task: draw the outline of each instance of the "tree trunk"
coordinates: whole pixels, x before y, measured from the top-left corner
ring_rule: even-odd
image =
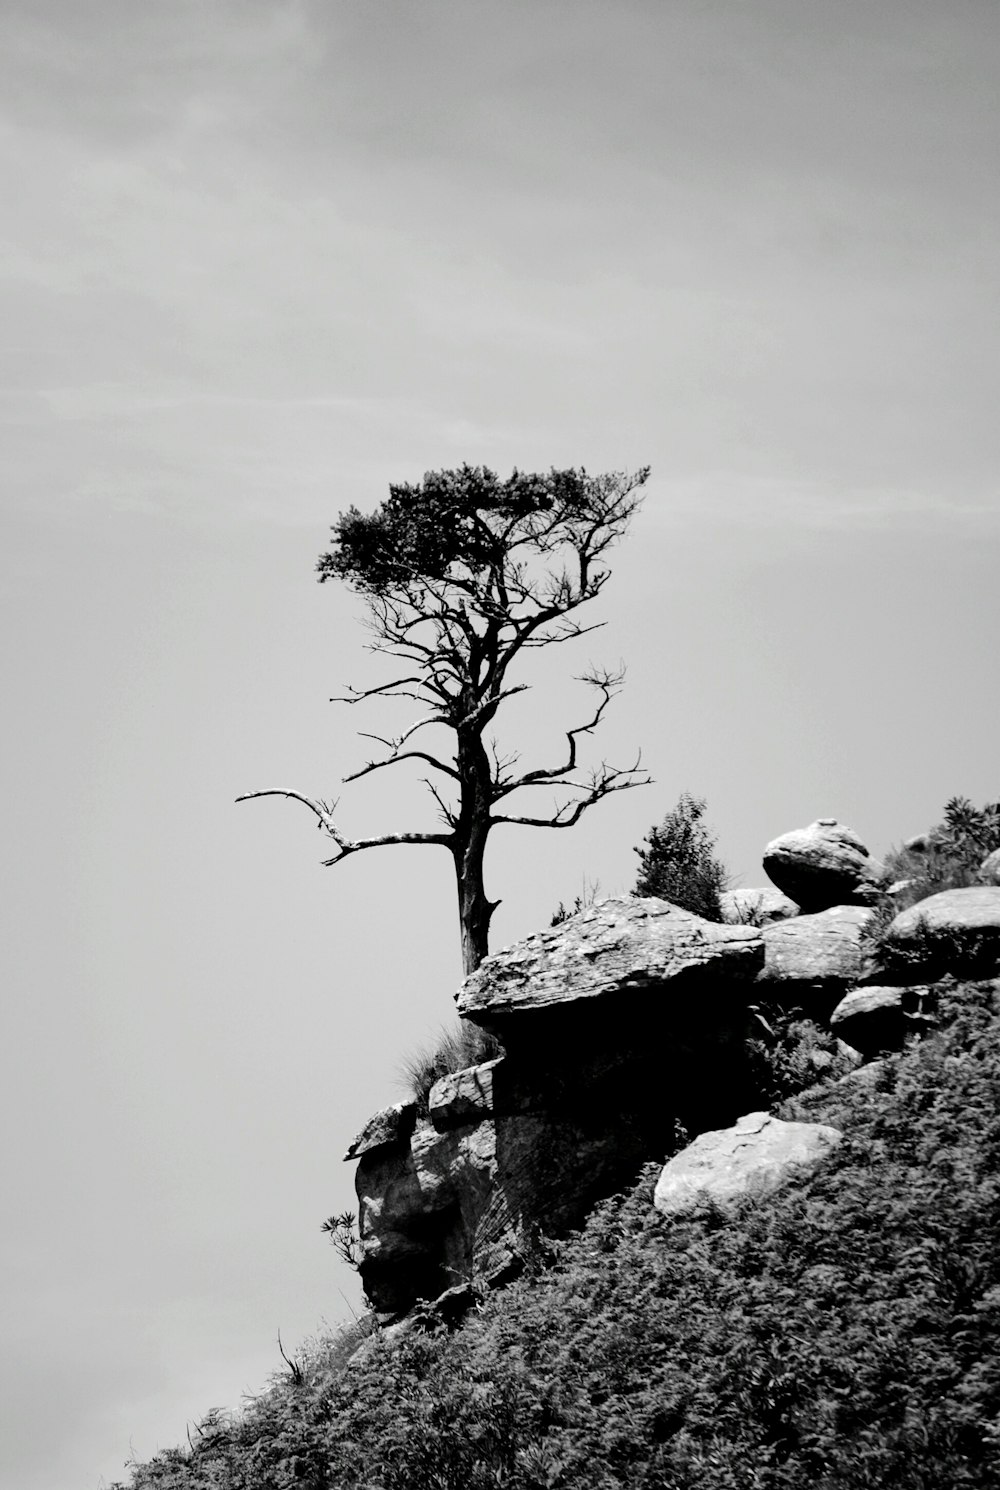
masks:
[[[478,824],[472,840],[464,846],[457,844],[453,850],[457,884],[464,976],[473,972],[488,954],[489,927],[493,913],[499,903],[490,901],[485,894],[483,867],[487,833]]]
[[[453,838],[452,850],[456,873],[464,975],[472,974],[488,954],[488,940],[490,921],[499,901],[491,902],[486,896],[484,884],[484,859],[487,840],[491,826],[492,780],[489,760],[483,745],[480,731],[459,729],[456,761],[460,775],[460,810]]]

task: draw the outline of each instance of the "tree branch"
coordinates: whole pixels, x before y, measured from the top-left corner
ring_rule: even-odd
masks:
[[[589,783],[557,783],[587,793],[583,798],[563,805],[550,817],[544,818],[519,815],[498,815],[491,817],[491,824],[507,823],[548,828],[564,828],[574,826],[587,809],[603,798],[616,792],[650,784],[652,780],[646,772],[639,773],[639,756],[636,765],[624,770],[603,765],[593,776]]]
[[[441,761],[428,752],[417,750],[395,752],[385,759],[366,763],[363,767],[343,778],[345,784],[355,781],[378,770],[406,760],[415,759],[421,760],[457,781],[461,779],[457,770]],[[379,738],[372,736],[363,736],[369,738]]]
[[[576,679],[597,688],[601,696],[593,715],[583,724],[565,732],[568,745],[567,759],[558,766],[532,770],[515,779],[503,780],[497,771],[491,801],[498,801],[522,787],[541,784],[556,784],[571,786],[576,784],[558,780],[577,767],[577,743],[579,735],[592,733],[599,723],[610,701],[621,690],[625,675],[624,665],[620,665],[617,670],[592,671]]]
[[[239,802],[270,796],[279,796],[299,801],[309,808],[318,819],[319,826],[337,845],[338,853],[330,859],[323,861],[324,867],[332,866],[351,854],[375,847],[402,844],[437,844],[451,848],[452,834],[415,832],[391,834],[356,840],[349,840],[336,826],[333,819],[336,803],[327,803],[319,799],[311,799],[298,792],[282,789],[269,789],[240,795],[235,801]]]

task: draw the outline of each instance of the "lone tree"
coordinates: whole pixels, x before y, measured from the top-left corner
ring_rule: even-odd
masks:
[[[558,764],[520,771],[518,754],[502,754],[487,733],[502,702],[530,686],[510,679],[513,666],[531,649],[563,643],[598,628],[581,624],[575,612],[599,595],[610,575],[603,556],[624,533],[639,504],[649,469],[592,476],[577,468],[532,474],[515,471],[505,481],[484,467],[428,472],[421,483],[391,485],[389,498],[370,516],[351,506],[334,524],[332,547],[317,561],[320,581],[343,580],[367,601],[373,649],[398,661],[400,676],[368,689],[351,688],[341,702],[355,704],[374,698],[407,699],[420,707],[418,716],[397,736],[365,735],[385,751],[343,780],[349,782],[405,761],[419,761],[434,774],[424,778],[444,826],[436,832],[402,832],[352,840],[339,829],[334,816],[337,804],[283,789],[252,792],[236,800],[281,795],[304,803],[337,848],[327,866],[363,850],[395,844],[437,844],[451,853],[457,882],[463,963],[468,974],[487,956],[490,919],[499,902],[488,900],[484,886],[484,854],[490,832],[501,823],[563,829],[574,825],[588,807],[614,792],[649,783],[639,761],[625,770],[604,762],[582,775],[578,767],[578,739],[593,732],[623,681],[624,671],[590,669],[579,679],[596,690],[596,704],[586,721],[566,731],[566,752]],[[557,804],[547,817],[495,810],[516,792],[539,787],[555,789]],[[449,730],[451,753],[429,748],[424,730]]]
[[[661,825],[652,827],[642,845],[636,848],[641,863],[634,894],[663,899],[712,921],[723,920],[720,898],[730,880],[725,866],[715,857],[715,837],[703,820],[707,805],[705,799],[695,797],[684,790],[673,809],[667,813]]]

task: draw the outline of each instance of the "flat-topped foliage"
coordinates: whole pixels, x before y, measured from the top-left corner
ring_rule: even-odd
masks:
[[[665,1220],[649,1204],[656,1171],[651,1166],[632,1193],[601,1205],[580,1234],[550,1249],[548,1264],[489,1300],[459,1330],[370,1345],[363,1359],[345,1367],[343,1337],[321,1342],[300,1356],[294,1378],[286,1376],[229,1420],[215,1415],[192,1450],[172,1451],[134,1469],[135,1490],[277,1490],[294,1486],[309,1490],[558,1490],[848,1490],[986,1487],[1000,1481],[1000,983],[943,988],[944,1028],[925,1042],[847,1081],[816,1086],[780,1109],[782,1116],[834,1123],[846,1137],[815,1174],[756,1204]]]

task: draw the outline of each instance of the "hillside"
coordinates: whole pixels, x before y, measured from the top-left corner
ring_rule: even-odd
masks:
[[[317,1342],[259,1396],[231,1415],[210,1414],[186,1446],[132,1467],[132,1490],[334,1490],[555,1490],[559,1489],[755,1490],[986,1487],[1000,1483],[1000,982],[973,982],[943,982],[937,1031],[843,1078],[828,1077],[781,1105],[779,1115],[836,1125],[844,1140],[818,1168],[765,1199],[665,1219],[649,1204],[658,1169],[649,1166],[631,1191],[597,1207],[581,1231],[559,1244],[540,1240],[530,1267],[516,1283],[483,1299],[459,1328],[374,1337],[348,1365],[365,1325]],[[807,1068],[816,1033],[800,1022],[781,1051],[781,1075]]]

